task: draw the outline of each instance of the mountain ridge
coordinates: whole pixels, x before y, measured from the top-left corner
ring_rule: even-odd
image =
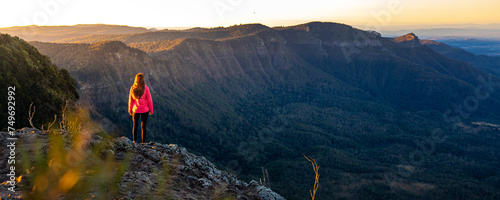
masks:
[[[433,40],[422,40],[423,44],[428,46],[434,50],[446,56],[454,59],[463,61],[475,66],[487,73],[491,73],[496,76],[500,78],[500,58],[481,55],[476,55],[457,47],[453,47],[441,42],[437,42]]]
[[[121,25],[93,24],[78,24],[80,25],[64,26],[36,26],[36,25],[16,27],[0,28],[0,32],[6,33],[20,37],[27,41],[35,41],[52,42],[58,40],[71,38],[78,37],[84,37],[90,35],[104,35],[116,33],[123,34],[128,34],[148,32],[150,31],[145,28],[139,27],[133,27]]]

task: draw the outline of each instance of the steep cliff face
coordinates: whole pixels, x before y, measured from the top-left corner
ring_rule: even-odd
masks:
[[[104,146],[103,152],[109,152],[122,166],[118,166],[110,173],[116,173],[121,167],[128,166],[124,171],[122,176],[117,183],[118,192],[114,195],[113,199],[189,199],[193,200],[214,199],[268,200],[285,200],[280,195],[254,181],[247,183],[236,176],[220,169],[205,158],[190,153],[184,148],[173,144],[167,145],[159,143],[150,143],[136,144],[127,138],[103,139],[100,135],[89,136],[87,141],[80,141],[86,144],[84,152],[99,145]],[[48,134],[36,129],[25,128],[15,132],[18,147],[25,146],[25,151],[36,144],[46,153],[51,152],[50,148],[56,148],[53,144],[54,140],[49,140]],[[31,195],[22,193],[31,190],[27,188],[30,174],[18,169],[17,179],[22,173],[23,177],[16,180],[17,190],[14,194],[7,190],[8,184],[7,176],[1,176],[0,181],[0,199],[16,199]],[[0,171],[3,175],[8,173],[8,163],[9,149],[2,148],[0,159]],[[88,194],[79,194],[79,198],[98,197],[97,191],[91,190]],[[8,143],[6,138],[7,132],[0,132],[0,144],[5,147]],[[170,166],[168,176],[162,177],[157,173],[164,170],[166,165]],[[26,170],[33,171],[46,166],[40,165]],[[77,180],[84,180],[86,175],[81,173]],[[75,195],[70,192],[60,197]],[[30,157],[27,155],[18,155],[19,158]],[[22,162],[21,158],[16,161]],[[18,168],[22,165],[18,164]],[[41,196],[37,198],[45,198]]]
[[[327,23],[310,23],[293,27],[286,27],[278,29],[291,48],[302,58],[310,64],[350,84],[360,88],[372,95],[409,110],[434,109],[444,111],[449,104],[457,104],[468,95],[473,95],[475,87],[480,83],[477,77],[488,77],[484,73],[469,64],[448,58],[421,44],[417,36],[411,33],[394,39],[383,38],[377,33],[355,29],[346,25]],[[499,103],[499,96],[495,96],[494,99],[489,99],[486,104],[493,105]]]

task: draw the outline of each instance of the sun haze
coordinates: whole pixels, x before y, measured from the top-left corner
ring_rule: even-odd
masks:
[[[148,27],[204,27],[225,26],[243,23],[261,23],[269,26],[290,25],[312,21],[332,21],[355,25],[379,26],[402,25],[449,24],[459,24],[472,23],[477,24],[500,23],[500,0],[478,0],[474,1],[462,0],[422,0],[418,1],[402,0],[384,0],[380,1],[362,0],[333,0],[329,1],[319,0],[300,1],[296,0],[199,0],[176,1],[172,0],[147,0],[143,1],[121,0],[88,0],[84,1],[68,0],[12,0],[3,2],[0,11],[0,27],[32,25],[59,25],[92,24],[98,23]]]

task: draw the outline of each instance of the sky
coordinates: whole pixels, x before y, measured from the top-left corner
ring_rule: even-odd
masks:
[[[304,0],[300,1],[296,0],[34,0],[0,0],[0,27],[32,25],[49,25],[102,24],[113,24],[146,27],[212,27],[251,23],[260,23],[270,26],[286,26],[304,23],[312,21],[321,21],[336,22],[365,27],[372,30],[379,30],[385,27],[413,25],[417,26],[447,24],[483,24],[500,23],[500,0]]]

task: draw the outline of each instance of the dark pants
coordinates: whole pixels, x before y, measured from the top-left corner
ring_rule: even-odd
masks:
[[[141,118],[142,122],[141,121],[142,138],[142,142],[143,144],[146,140],[147,128],[146,130],[147,122],[147,121],[149,114],[148,112],[144,113],[133,113],[132,117],[133,119],[133,141],[136,142],[137,140],[137,129],[139,121],[139,117]]]

